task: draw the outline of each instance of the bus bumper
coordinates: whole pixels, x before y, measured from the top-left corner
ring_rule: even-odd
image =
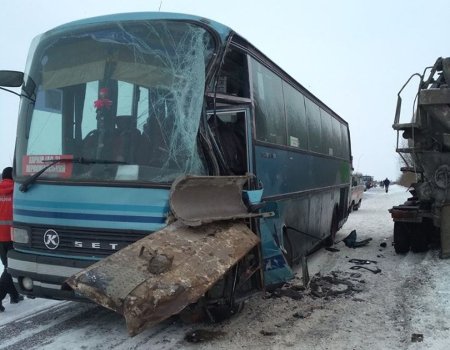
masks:
[[[69,277],[83,269],[91,265],[95,261],[87,261],[37,255],[24,253],[11,249],[8,253],[8,271],[11,275],[15,286],[19,293],[29,296],[53,299],[68,300],[86,301],[86,299],[74,293],[73,290],[63,290],[61,287],[64,281]],[[32,288],[24,288],[29,282],[31,278],[32,284]]]

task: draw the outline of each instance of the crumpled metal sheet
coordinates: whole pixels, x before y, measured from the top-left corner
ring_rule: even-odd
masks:
[[[235,221],[217,222],[197,227],[188,227],[177,221],[161,230],[151,234],[69,278],[65,283],[81,295],[105,307],[124,315],[129,334],[133,336],[142,331],[144,327],[155,324],[181,311],[188,305],[197,301],[234,265],[259,243],[259,238],[244,223]]]
[[[178,178],[172,185],[170,197],[170,205],[174,216],[185,224],[191,226],[197,226],[219,220],[226,220],[259,216],[250,213],[242,198],[244,185],[251,177],[250,175],[242,176],[198,176],[187,175]],[[191,202],[195,198],[195,202],[190,205],[185,204]],[[197,205],[194,203],[201,203],[201,205]]]

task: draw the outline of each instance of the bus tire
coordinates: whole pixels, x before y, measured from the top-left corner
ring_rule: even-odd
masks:
[[[282,252],[284,257],[286,261],[290,267],[293,267],[294,263],[294,254],[292,242],[289,237],[287,229],[285,225],[282,230],[283,234],[283,246],[284,250]]]
[[[208,307],[206,312],[207,312],[209,319],[212,323],[219,323],[230,318],[239,313],[243,310],[245,303],[246,302],[242,301],[238,303],[234,303],[231,305],[220,305]]]
[[[338,231],[338,211],[336,207],[333,212],[332,221],[331,219],[330,235],[325,239],[324,243],[326,247],[330,247],[333,245],[334,245],[335,240],[337,231]]]
[[[399,222],[395,222],[394,225],[394,248],[396,253],[399,254],[405,254],[409,252],[410,248],[410,242],[409,231],[407,226],[408,224],[407,223]]]

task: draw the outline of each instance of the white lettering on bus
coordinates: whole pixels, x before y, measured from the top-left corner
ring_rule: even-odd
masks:
[[[101,249],[101,243],[99,242],[91,242],[90,244],[91,248],[96,249]],[[74,246],[77,248],[82,248],[84,247],[84,243],[81,241],[74,241]],[[108,243],[108,244],[112,250],[117,250],[118,248],[118,243]]]

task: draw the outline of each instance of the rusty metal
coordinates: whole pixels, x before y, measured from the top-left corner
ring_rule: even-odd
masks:
[[[252,176],[183,176],[179,178],[172,184],[170,200],[171,209],[175,217],[186,225],[193,226],[197,226],[215,221],[261,216],[266,214],[254,214],[250,213],[248,208],[243,201],[243,187]]]
[[[105,307],[124,315],[129,334],[133,336],[142,331],[144,327],[153,325],[181,311],[188,305],[197,301],[232,267],[259,243],[259,238],[241,221],[212,223],[198,227],[189,227],[178,221],[161,230],[151,234],[69,278],[65,283],[79,294]]]

